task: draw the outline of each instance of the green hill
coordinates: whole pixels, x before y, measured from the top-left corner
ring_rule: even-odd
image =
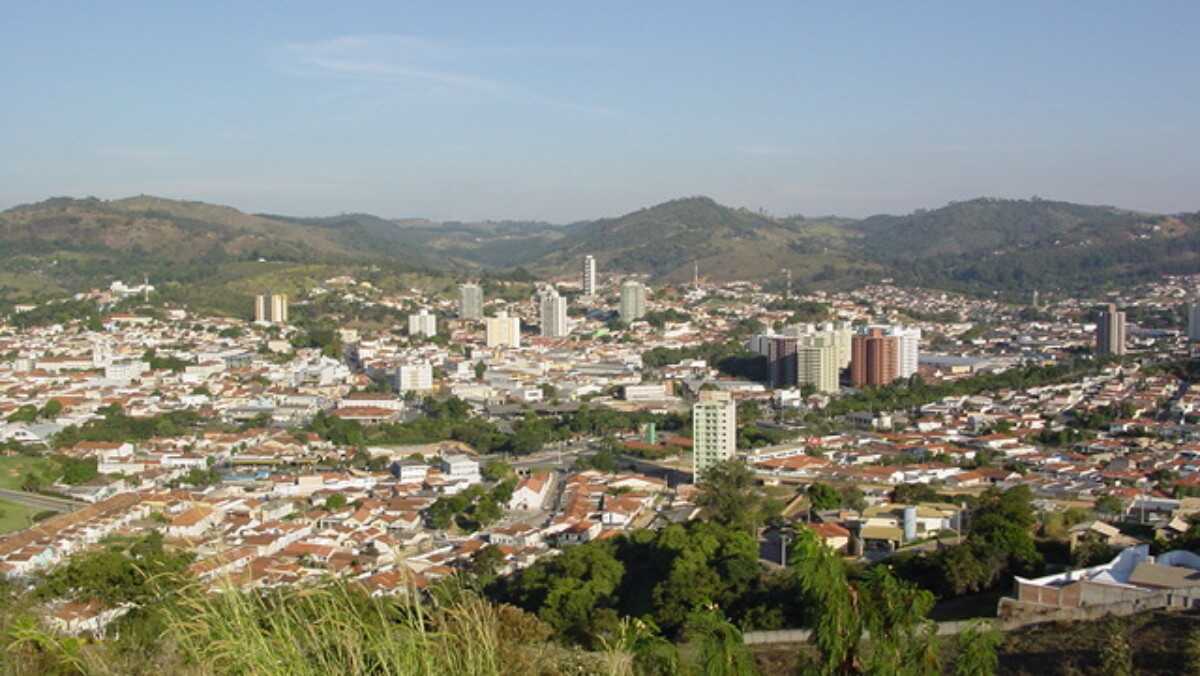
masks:
[[[519,221],[435,222],[423,219],[388,219],[360,213],[314,218],[245,213],[226,206],[141,196],[118,200],[56,198],[0,212],[0,252],[7,264],[0,274],[0,298],[12,299],[57,294],[147,275],[160,282],[187,284],[243,278],[261,258],[279,266],[330,265],[402,271],[440,270],[468,276],[523,266],[546,275],[574,275],[584,255],[595,255],[602,271],[645,274],[659,281],[686,281],[697,262],[702,276],[711,280],[754,279],[781,285],[787,268],[798,288],[844,286],[890,278],[902,283],[977,291],[1045,289],[1094,290],[1099,286],[1122,284],[1166,273],[1188,273],[1200,270],[1200,214],[1161,215],[1057,201],[979,198],[900,216],[878,215],[864,219],[776,217],[719,204],[706,196],[677,199],[620,216],[566,225]]]
[[[840,227],[839,220],[777,219],[744,209],[725,207],[708,197],[690,197],[661,204],[618,217],[575,225],[537,265],[552,269],[574,269],[585,254],[595,255],[602,269],[642,273],[676,282],[692,278],[694,262],[699,264],[702,276],[712,279],[757,279],[779,275],[782,268],[791,268],[797,280],[835,277],[847,272],[869,273],[872,265],[855,261],[846,255],[858,234]]]

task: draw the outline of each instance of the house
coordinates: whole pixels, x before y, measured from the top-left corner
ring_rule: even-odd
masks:
[[[1038,613],[1057,608],[1076,608],[1105,605],[1123,601],[1132,601],[1162,590],[1187,590],[1200,593],[1200,556],[1188,551],[1178,550],[1151,557],[1148,545],[1139,545],[1123,550],[1109,562],[1095,566],[1031,579],[1016,577],[1017,588],[1015,597],[1002,599],[998,611],[1001,617],[1012,617]]]
[[[221,515],[210,507],[204,506],[195,506],[174,517],[168,525],[166,529],[167,536],[177,538],[194,539],[200,537],[203,533],[217,524],[220,520]]]
[[[86,602],[73,601],[64,604],[51,612],[46,619],[51,627],[62,633],[73,636],[87,634],[98,639],[103,636],[105,628],[113,621],[126,614],[133,604],[124,604],[111,608],[105,608],[99,600],[94,599]]]
[[[815,533],[820,540],[828,547],[838,552],[844,552],[849,544],[851,535],[850,531],[839,524],[831,523],[813,523],[806,526]]]
[[[507,507],[511,510],[529,511],[541,509],[550,491],[553,480],[552,475],[548,472],[539,472],[522,480],[514,490]]]
[[[481,479],[479,462],[466,455],[462,454],[449,454],[441,456],[441,470],[447,480],[453,482],[465,482],[469,484],[481,483]]]

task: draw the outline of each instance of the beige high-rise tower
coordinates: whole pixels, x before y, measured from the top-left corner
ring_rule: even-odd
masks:
[[[693,461],[694,481],[702,479],[704,472],[712,466],[735,457],[737,435],[736,404],[729,392],[717,391],[702,391],[698,400],[693,407]]]

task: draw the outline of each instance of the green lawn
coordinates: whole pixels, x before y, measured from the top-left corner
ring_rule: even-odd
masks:
[[[25,476],[31,469],[44,470],[52,461],[45,458],[21,456],[12,456],[10,457],[0,457],[0,488],[14,490],[19,490]]]
[[[38,510],[16,503],[0,500],[0,534],[21,530],[29,526],[33,516]]]

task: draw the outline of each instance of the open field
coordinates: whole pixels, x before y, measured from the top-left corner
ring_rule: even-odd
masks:
[[[32,518],[39,510],[5,500],[0,499],[0,534],[21,530],[29,526]]]
[[[50,465],[52,461],[45,458],[22,456],[0,457],[0,488],[7,489],[19,489],[26,474],[31,470],[41,470]]]

